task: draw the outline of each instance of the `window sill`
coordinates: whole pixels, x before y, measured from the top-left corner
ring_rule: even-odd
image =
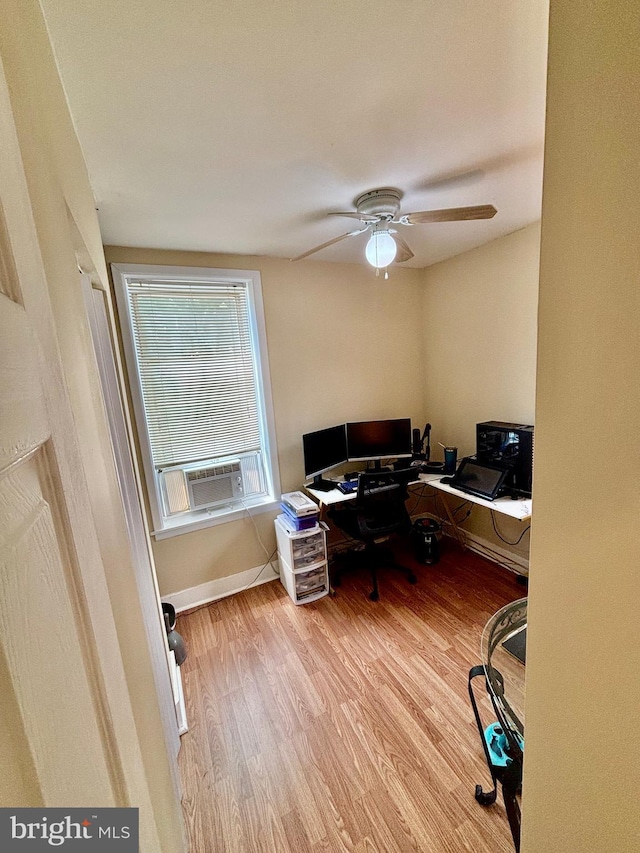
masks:
[[[151,535],[157,540],[168,538],[219,525],[240,520],[255,515],[279,510],[281,503],[270,496],[254,503],[246,501],[244,505],[188,513],[172,519],[167,519],[162,529],[152,531]]]

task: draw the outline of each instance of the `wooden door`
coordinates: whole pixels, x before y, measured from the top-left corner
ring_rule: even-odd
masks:
[[[0,714],[0,806],[139,806],[141,810],[141,849],[160,849],[140,756],[98,544],[89,506],[87,483],[81,466],[73,417],[67,396],[40,253],[3,69],[0,64],[0,339]]]
[[[90,275],[81,275],[81,284],[85,301],[101,384],[106,416],[108,422],[118,481],[123,503],[142,615],[153,671],[155,685],[176,794],[180,796],[181,787],[177,759],[180,746],[176,704],[171,682],[169,653],[164,626],[158,586],[148,532],[141,503],[126,418],[122,401],[109,319],[109,308],[106,293],[99,287],[92,284]]]

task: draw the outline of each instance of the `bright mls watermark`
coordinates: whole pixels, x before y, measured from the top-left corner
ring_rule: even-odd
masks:
[[[139,817],[137,808],[70,808],[0,808],[0,852],[38,853],[55,849],[79,853],[91,853],[95,850],[104,853],[139,853]]]

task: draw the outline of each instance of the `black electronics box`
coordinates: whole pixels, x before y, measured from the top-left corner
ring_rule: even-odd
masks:
[[[512,494],[520,496],[531,496],[534,441],[534,426],[496,421],[490,421],[476,424],[476,456],[478,460],[486,463],[507,466],[510,473],[505,485]]]

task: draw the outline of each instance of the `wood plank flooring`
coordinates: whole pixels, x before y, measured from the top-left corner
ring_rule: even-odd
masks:
[[[192,853],[275,853],[374,853],[459,853],[510,853],[513,848],[500,793],[497,803],[487,809],[474,802],[475,783],[490,784],[467,693],[468,668],[479,662],[480,635],[485,622],[499,607],[526,594],[512,574],[446,540],[440,562],[431,568],[415,562],[408,551],[397,556],[418,574],[418,584],[412,587],[402,575],[380,571],[380,601],[368,601],[369,581],[365,575],[345,575],[336,595],[304,606],[294,605],[279,582],[267,583],[178,618],[178,629],[188,643],[189,655],[182,669],[190,731],[182,738],[180,762],[185,794],[183,804]],[[486,723],[494,718],[486,709]]]

